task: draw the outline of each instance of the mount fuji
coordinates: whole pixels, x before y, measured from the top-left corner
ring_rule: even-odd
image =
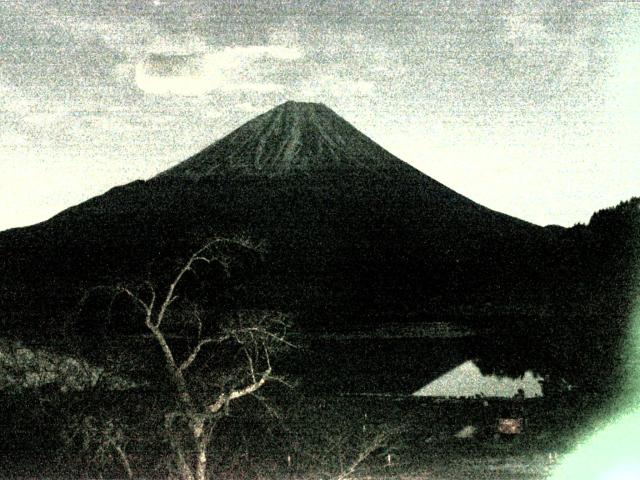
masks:
[[[65,210],[44,223],[0,233],[0,304],[3,327],[24,337],[55,331],[70,323],[89,334],[105,328],[101,315],[75,315],[80,298],[93,286],[129,281],[157,281],[211,236],[243,236],[265,246],[264,262],[254,258],[239,259],[230,280],[201,287],[215,298],[217,308],[267,309],[288,312],[304,332],[336,333],[355,328],[379,330],[381,326],[439,321],[463,323],[474,328],[518,326],[523,336],[548,315],[551,303],[566,301],[559,296],[564,280],[576,286],[574,251],[587,235],[570,229],[537,226],[481,206],[392,155],[323,104],[286,102],[251,120],[198,153],[150,179],[116,187],[102,195]],[[111,319],[108,328],[125,333],[139,331],[140,326],[124,316]],[[412,361],[398,360],[398,369],[420,361],[421,349],[412,349]],[[428,379],[422,375],[412,387],[418,387]],[[452,365],[445,361],[439,368],[443,372]],[[456,355],[455,362],[465,361],[464,355]]]

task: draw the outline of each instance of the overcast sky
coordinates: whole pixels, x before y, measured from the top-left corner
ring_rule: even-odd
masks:
[[[149,177],[189,156],[259,113],[288,99],[323,102],[393,153],[476,202],[536,223],[570,225],[588,220],[592,212],[640,193],[640,6],[634,2],[522,1],[292,1],[180,1],[2,0],[0,10],[0,229],[35,223],[118,184]]]

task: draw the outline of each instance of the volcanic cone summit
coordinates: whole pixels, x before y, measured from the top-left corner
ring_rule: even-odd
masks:
[[[349,123],[323,104],[288,101],[255,118],[190,158],[163,172],[158,176],[166,176],[200,178],[208,175],[232,172],[276,175],[302,171],[360,169],[380,171],[398,170],[408,168],[406,164],[368,138]]]

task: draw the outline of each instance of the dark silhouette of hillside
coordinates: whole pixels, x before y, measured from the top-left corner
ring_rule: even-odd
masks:
[[[579,224],[563,231],[551,245],[544,273],[549,291],[549,310],[542,315],[530,318],[528,322],[505,325],[504,332],[511,342],[502,341],[502,348],[490,344],[481,351],[485,369],[519,376],[527,367],[561,378],[585,391],[610,395],[623,388],[630,374],[629,344],[633,305],[640,297],[640,198],[633,198],[614,207],[596,212],[587,225]]]

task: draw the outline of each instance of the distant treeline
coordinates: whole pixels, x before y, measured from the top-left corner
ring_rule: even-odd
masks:
[[[595,213],[587,225],[578,224],[561,232],[557,239],[549,245],[546,261],[540,264],[540,276],[545,279],[543,288],[548,296],[548,310],[521,322],[505,322],[502,337],[484,350],[481,362],[485,369],[518,375],[528,368],[560,378],[584,390],[612,394],[627,380],[629,360],[629,341],[633,305],[640,300],[640,198],[635,198]]]

